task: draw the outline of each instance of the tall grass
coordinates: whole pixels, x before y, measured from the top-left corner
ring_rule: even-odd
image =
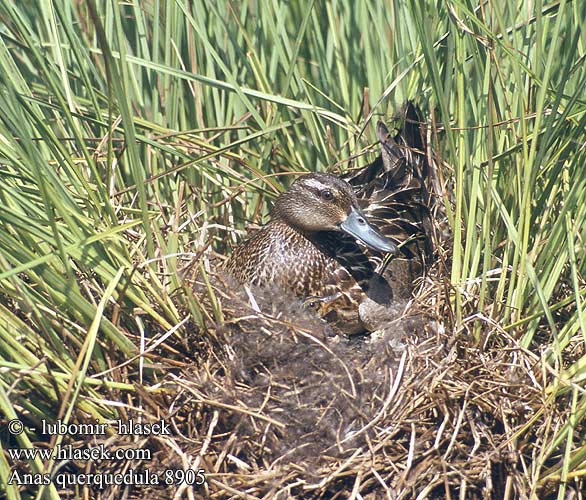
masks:
[[[374,116],[389,118],[404,100],[415,99],[432,121],[432,142],[439,164],[453,188],[453,197],[445,200],[453,238],[451,277],[455,328],[467,327],[480,340],[493,325],[517,338],[522,346],[543,354],[541,369],[550,374],[547,398],[553,406],[567,404],[566,424],[556,430],[526,472],[534,493],[545,481],[556,480],[563,499],[568,478],[586,474],[586,440],[577,430],[584,425],[586,365],[586,174],[586,59],[585,12],[580,1],[496,3],[395,1],[244,1],[70,1],[23,2],[4,0],[0,7],[0,407],[8,420],[17,415],[30,422],[72,418],[72,410],[104,420],[118,411],[97,387],[134,392],[133,382],[152,383],[161,373],[137,354],[167,333],[180,338],[193,324],[184,322],[177,254],[204,252],[209,238],[214,249],[226,253],[247,224],[266,221],[267,204],[298,172],[344,168],[374,140]],[[193,320],[202,328],[210,318],[199,304],[187,301]],[[1,446],[27,446],[33,437],[2,438]],[[0,477],[5,485],[9,464],[0,459]],[[112,368],[129,359],[124,378]],[[17,487],[7,487],[8,498],[19,498]]]

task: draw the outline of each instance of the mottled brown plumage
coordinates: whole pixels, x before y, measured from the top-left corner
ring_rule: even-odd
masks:
[[[428,168],[423,151],[423,136],[419,127],[420,118],[417,110],[410,102],[405,109],[405,125],[400,133],[391,138],[384,124],[378,122],[377,133],[383,149],[376,161],[359,171],[348,174],[343,179],[330,174],[318,173],[301,176],[276,201],[271,221],[236,248],[227,262],[226,268],[240,283],[258,286],[275,285],[303,299],[338,331],[349,334],[361,332],[371,327],[364,304],[372,302],[378,305],[390,304],[393,294],[403,296],[405,289],[411,290],[413,279],[422,272],[426,262],[431,258],[431,221],[428,208],[430,199],[426,184]],[[396,244],[402,245],[400,255],[388,264],[385,254],[399,255]]]

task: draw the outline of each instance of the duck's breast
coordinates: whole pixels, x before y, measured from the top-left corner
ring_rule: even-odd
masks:
[[[324,283],[330,282],[335,261],[325,254],[311,241],[301,233],[285,224],[275,222],[271,222],[261,229],[245,242],[235,249],[227,265],[227,270],[240,282],[257,286],[276,285],[303,298],[320,293]]]

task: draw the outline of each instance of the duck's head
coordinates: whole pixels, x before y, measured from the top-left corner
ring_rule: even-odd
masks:
[[[384,252],[397,253],[396,245],[374,228],[369,222],[359,206],[357,198],[349,184],[338,177],[330,174],[316,173],[302,176],[293,183],[288,191],[280,195],[274,207],[273,216],[282,220],[289,225],[305,232],[312,233],[323,231],[342,231],[359,240],[372,249]]]

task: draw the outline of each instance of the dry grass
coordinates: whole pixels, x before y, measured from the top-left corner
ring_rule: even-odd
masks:
[[[433,271],[422,283],[417,297],[411,304],[397,304],[395,325],[383,336],[350,340],[332,336],[327,326],[290,298],[257,290],[253,295],[262,312],[252,309],[249,295],[218,274],[203,281],[197,272],[189,278],[195,296],[212,318],[210,292],[204,281],[212,279],[214,300],[220,303],[225,319],[223,324],[208,321],[208,328],[197,336],[199,342],[163,345],[151,358],[159,366],[176,367],[158,384],[124,398],[123,416],[144,421],[163,419],[172,424],[173,434],[139,440],[121,436],[109,437],[108,447],[148,447],[155,454],[150,461],[115,462],[116,471],[148,469],[161,475],[166,468],[204,469],[208,484],[201,486],[108,487],[91,493],[97,498],[172,498],[171,487],[178,496],[191,487],[194,498],[396,498],[529,498],[532,493],[543,499],[554,493],[545,482],[533,491],[526,480],[549,436],[564,420],[564,408],[549,405],[544,389],[549,377],[536,355],[520,347],[517,341],[487,321],[482,322],[483,343],[474,342],[472,332],[465,327],[483,319],[474,317],[456,332],[450,326],[449,304],[444,301],[446,281]],[[95,471],[105,472],[113,464],[93,463]],[[576,492],[583,484],[573,484]]]

